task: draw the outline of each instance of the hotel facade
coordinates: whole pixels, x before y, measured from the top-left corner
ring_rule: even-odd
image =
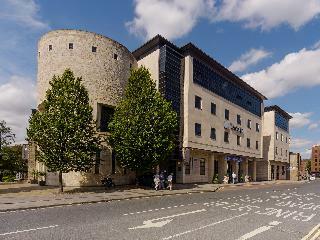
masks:
[[[178,114],[180,120],[176,151],[160,168],[174,173],[175,181],[179,183],[210,182],[214,179],[223,180],[224,176],[230,176],[234,172],[239,180],[243,180],[247,175],[254,181],[264,178],[271,180],[271,161],[284,162],[265,154],[264,145],[264,124],[273,125],[274,129],[278,128],[277,122],[265,117],[265,113],[270,111],[264,107],[265,97],[201,50],[191,43],[179,47],[158,35],[131,53],[122,45],[109,38],[93,33],[75,30],[58,30],[50,32],[43,36],[39,42],[38,65],[38,104],[42,101],[49,82],[54,74],[61,75],[65,68],[70,68],[78,76],[83,76],[85,85],[89,91],[89,97],[94,110],[94,117],[98,123],[97,130],[105,134],[110,115],[121,97],[131,68],[144,66],[149,70],[157,88],[164,97],[172,103],[173,108]],[[115,180],[116,184],[130,184],[134,178],[133,173],[127,173],[117,165],[116,158],[109,146],[104,146],[104,150],[95,158],[99,159],[91,173],[72,173],[64,174],[64,185],[97,185],[99,180],[103,177],[110,174]],[[34,158],[29,156],[29,160],[32,164],[30,171],[38,166]],[[52,175],[49,182],[56,183]],[[283,151],[287,150],[289,155],[289,147],[283,147]],[[289,137],[288,128],[285,135]]]

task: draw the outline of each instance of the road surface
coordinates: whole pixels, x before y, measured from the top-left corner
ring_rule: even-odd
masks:
[[[320,180],[304,184],[274,185],[255,187],[240,187],[214,193],[202,193],[144,198],[101,203],[65,206],[0,213],[0,239],[85,239],[106,239],[110,240],[131,239],[160,239],[164,240],[171,239],[206,239],[243,240],[247,239],[260,240],[271,240],[320,239]]]

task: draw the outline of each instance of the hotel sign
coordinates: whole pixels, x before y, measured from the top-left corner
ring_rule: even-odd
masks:
[[[236,156],[228,155],[230,156],[226,156],[225,159],[227,161],[233,161],[242,162],[243,160],[244,159],[238,156]]]
[[[225,122],[224,124],[224,128],[226,129],[230,129],[234,131],[238,134],[242,134],[244,133],[244,129],[234,125],[230,122]]]

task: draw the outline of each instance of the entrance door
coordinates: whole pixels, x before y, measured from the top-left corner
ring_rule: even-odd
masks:
[[[232,182],[232,175],[233,171],[232,162],[231,161],[227,161],[227,165],[228,169],[227,168],[227,173],[229,177],[229,183]]]
[[[280,170],[280,166],[277,166],[276,175],[276,180],[279,180]]]
[[[274,175],[275,170],[274,165],[271,165],[271,180],[274,180],[275,176]]]

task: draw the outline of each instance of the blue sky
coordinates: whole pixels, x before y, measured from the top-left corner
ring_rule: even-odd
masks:
[[[266,105],[275,104],[279,105],[294,116],[291,122],[291,150],[301,152],[306,158],[309,154],[311,145],[320,143],[320,109],[319,104],[320,80],[320,0],[162,0],[97,0],[93,1],[79,0],[2,0],[0,11],[0,119],[5,119],[17,134],[17,142],[22,142],[25,137],[25,130],[30,109],[35,107],[36,56],[38,39],[45,32],[56,29],[81,29],[99,33],[112,38],[125,45],[131,50],[135,49],[155,34],[160,33],[179,46],[187,43],[192,42],[268,97]]]

